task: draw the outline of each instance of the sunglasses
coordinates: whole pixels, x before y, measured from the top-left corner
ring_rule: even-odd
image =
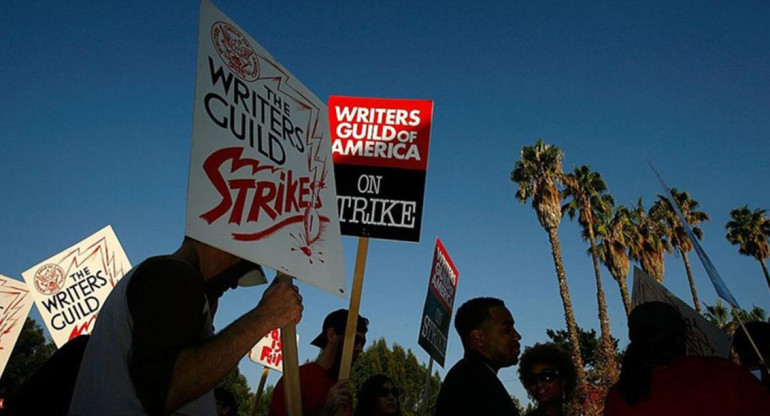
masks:
[[[541,372],[537,374],[531,374],[527,376],[524,380],[524,384],[527,386],[531,386],[539,382],[544,383],[551,383],[557,379],[560,375],[560,372],[556,369],[548,369]]]
[[[391,393],[394,397],[398,398],[401,394],[402,393],[400,389],[396,388],[391,389],[383,387],[384,388],[379,389],[378,393],[378,397],[388,397]]]

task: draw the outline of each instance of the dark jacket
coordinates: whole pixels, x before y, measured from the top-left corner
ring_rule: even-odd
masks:
[[[520,416],[509,394],[493,369],[487,364],[485,359],[477,354],[471,352],[454,365],[446,375],[439,393],[436,408],[436,416],[474,416],[478,415],[491,416]]]

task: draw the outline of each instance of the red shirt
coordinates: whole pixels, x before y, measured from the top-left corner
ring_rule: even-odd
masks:
[[[717,357],[682,357],[674,360],[671,364],[653,367],[649,398],[642,399],[636,406],[629,406],[621,394],[617,383],[610,391],[606,399],[604,411],[604,416],[666,415],[689,416],[728,415],[765,416],[770,415],[770,395],[750,373],[733,362]]]
[[[332,386],[336,384],[336,380],[330,377],[325,369],[316,363],[309,363],[299,367],[300,381],[300,387],[302,399],[302,404],[303,416],[314,416],[320,414],[326,402],[328,393]],[[283,376],[276,385],[274,390],[271,404],[269,409],[268,416],[286,416],[285,400],[283,382]],[[346,416],[352,416],[352,400],[345,409],[343,414]]]

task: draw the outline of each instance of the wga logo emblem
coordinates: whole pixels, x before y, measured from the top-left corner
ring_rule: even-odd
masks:
[[[52,263],[41,266],[35,273],[34,278],[35,289],[36,288],[38,292],[44,295],[51,295],[59,291],[64,285],[66,278],[64,270],[57,265]]]
[[[231,25],[225,22],[217,22],[212,25],[211,32],[211,38],[214,46],[223,62],[241,79],[248,82],[255,81],[259,76],[259,69],[258,56],[252,48],[247,38]]]

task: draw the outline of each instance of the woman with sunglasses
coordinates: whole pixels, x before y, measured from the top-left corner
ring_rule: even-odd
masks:
[[[537,344],[527,348],[521,357],[519,368],[519,377],[528,394],[538,403],[536,408],[525,416],[561,416],[565,414],[564,406],[572,396],[576,385],[576,373],[575,368],[568,353],[556,345],[551,343]]]
[[[400,399],[401,391],[395,387],[393,381],[388,377],[382,374],[378,374],[371,377],[364,382],[359,391],[357,397],[357,402],[353,416],[401,416]]]

